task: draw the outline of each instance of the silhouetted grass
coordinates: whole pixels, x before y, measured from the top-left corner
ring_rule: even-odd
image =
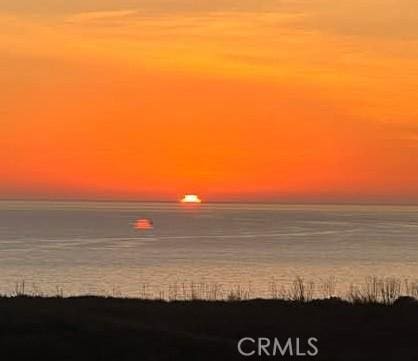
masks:
[[[320,356],[308,359],[326,361],[418,361],[417,333],[418,325],[418,303],[411,298],[401,297],[392,303],[392,291],[398,292],[398,284],[388,283],[391,305],[375,302],[375,297],[382,298],[374,280],[360,292],[366,292],[354,303],[331,297],[326,300],[310,300],[311,286],[299,278],[291,287],[293,301],[276,300],[242,300],[246,295],[238,288],[224,301],[204,301],[192,298],[189,292],[206,292],[196,285],[186,292],[189,301],[146,300],[108,297],[61,297],[59,291],[56,297],[37,297],[25,295],[28,286],[18,286],[19,295],[12,297],[0,297],[0,342],[1,358],[8,361],[88,361],[169,361],[228,361],[249,359],[238,355],[236,342],[243,337],[265,337],[285,339],[289,337],[316,337],[319,341]],[[271,360],[275,358],[265,356],[249,360]],[[282,361],[296,358],[280,357]]]
[[[402,280],[398,278],[369,276],[360,285],[351,285],[347,290],[338,292],[341,288],[334,277],[318,281],[306,280],[298,276],[289,284],[284,284],[272,279],[268,286],[268,296],[263,298],[269,299],[302,302],[309,302],[313,300],[339,298],[354,303],[373,303],[392,304],[400,297],[405,296],[418,299],[418,281],[406,279]],[[219,283],[194,282],[186,283],[172,283],[166,287],[159,287],[151,289],[147,284],[140,285],[138,294],[136,298],[146,300],[185,301],[243,301],[261,297],[253,292],[251,282],[246,286],[238,285],[230,287],[226,287]],[[45,293],[34,283],[29,288],[25,281],[17,282],[11,296],[47,296],[64,297],[65,293],[62,287],[57,286],[54,292]],[[120,289],[115,286],[107,296],[114,297],[125,297]]]

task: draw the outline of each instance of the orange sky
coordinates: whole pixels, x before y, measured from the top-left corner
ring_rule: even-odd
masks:
[[[418,3],[410,0],[333,1],[329,0],[242,1],[218,0],[213,2],[185,0],[150,1],[118,0],[76,0],[64,5],[50,0],[22,0],[17,4],[0,0],[0,198],[177,199],[186,192],[198,192],[204,200],[248,200],[352,202],[418,202]]]

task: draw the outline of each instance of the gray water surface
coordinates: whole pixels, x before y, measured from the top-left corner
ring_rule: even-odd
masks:
[[[138,296],[145,284],[152,293],[175,284],[192,283],[219,284],[225,287],[241,286],[250,288],[253,296],[268,296],[271,279],[287,285],[297,276],[312,280],[324,280],[331,276],[336,278],[339,287],[346,288],[351,284],[362,282],[366,276],[371,275],[418,279],[418,206],[345,206],[238,204],[203,204],[194,208],[172,203],[68,202],[44,202],[2,201],[0,205],[0,293],[12,293],[16,283],[25,280],[25,286],[52,295],[58,286],[67,294],[110,294],[116,290],[124,296]],[[146,217],[153,220],[154,230],[141,231],[134,228],[135,220]]]

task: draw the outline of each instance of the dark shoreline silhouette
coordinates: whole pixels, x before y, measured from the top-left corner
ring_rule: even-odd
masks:
[[[219,301],[182,301],[168,302],[164,301],[97,297],[88,296],[70,298],[17,296],[19,297],[0,297],[0,347],[2,359],[23,361],[106,360],[118,361],[131,360],[227,361],[234,360],[285,360],[306,359],[327,361],[384,360],[409,361],[418,360],[418,301],[408,297],[401,297],[391,305],[376,303],[352,303],[338,299],[316,300],[306,302],[275,300]],[[319,356],[314,357],[279,356],[245,357],[238,354],[237,343],[243,337],[280,339],[281,340],[314,337],[318,339]]]

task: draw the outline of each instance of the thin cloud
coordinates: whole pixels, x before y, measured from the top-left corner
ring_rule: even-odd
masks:
[[[80,13],[67,17],[67,23],[83,23],[96,22],[107,21],[118,20],[135,16],[139,14],[139,10],[115,10],[111,11],[97,11]]]
[[[0,0],[0,8],[4,11],[9,11],[25,13],[50,13],[48,14],[81,13],[99,11],[111,11],[114,9],[138,9],[145,11],[170,13],[179,12],[185,13],[223,11],[241,11],[245,12],[262,11],[273,11],[285,9],[299,9],[311,1],[309,0],[109,0],[105,1],[101,0],[80,0],[68,1],[46,0],[22,0],[16,1],[4,0]]]
[[[306,19],[305,25],[324,32],[353,36],[393,39],[418,39],[418,2],[415,0],[371,0],[363,1],[343,0],[339,1],[329,0],[319,0],[305,5],[305,10],[311,15],[310,19]]]

